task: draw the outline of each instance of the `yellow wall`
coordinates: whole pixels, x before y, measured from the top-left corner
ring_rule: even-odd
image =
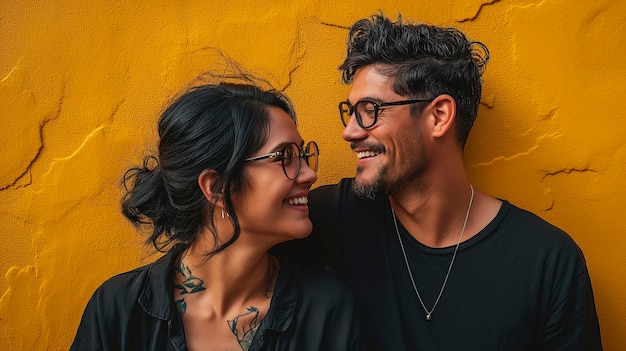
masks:
[[[347,96],[348,88],[340,84],[337,66],[342,60],[348,25],[381,9],[394,17],[396,13],[433,24],[456,26],[489,46],[492,56],[485,77],[483,102],[466,150],[467,167],[474,185],[495,196],[505,198],[536,213],[568,231],[584,250],[596,295],[596,301],[606,350],[626,350],[626,277],[623,272],[626,261],[626,219],[623,208],[626,198],[626,150],[624,134],[626,103],[626,1],[515,0],[449,0],[364,0],[352,3],[333,0],[165,1],[150,6],[150,1],[105,0],[93,1],[34,1],[16,0],[0,2],[0,242],[0,269],[7,279],[0,279],[0,350],[64,350],[69,346],[90,293],[107,277],[147,262],[141,239],[118,213],[119,181],[123,169],[139,161],[145,149],[153,147],[155,120],[166,101],[215,60],[214,46],[261,75],[273,75],[272,81],[294,99],[304,137],[317,139],[322,149],[319,185],[353,174],[353,157],[342,139],[336,104]]]

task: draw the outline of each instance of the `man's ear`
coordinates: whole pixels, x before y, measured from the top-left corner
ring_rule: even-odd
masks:
[[[198,184],[204,195],[206,199],[212,203],[217,206],[223,207],[223,198],[221,192],[214,193],[213,187],[215,183],[219,180],[219,176],[215,170],[205,169],[198,177]]]
[[[434,117],[434,123],[432,133],[433,137],[442,137],[449,133],[454,124],[456,116],[456,103],[453,97],[447,94],[441,94],[434,99],[431,104],[432,108],[432,113]]]

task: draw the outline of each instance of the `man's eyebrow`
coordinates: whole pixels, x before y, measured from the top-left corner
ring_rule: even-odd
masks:
[[[379,103],[384,102],[384,100],[379,97],[373,96],[364,96],[359,99],[353,104],[351,103],[349,99],[345,100],[351,105],[352,105],[352,106],[360,101],[369,101]]]

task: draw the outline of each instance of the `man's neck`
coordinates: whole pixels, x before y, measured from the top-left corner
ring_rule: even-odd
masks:
[[[465,234],[469,234],[472,220],[472,210],[478,201],[475,197],[472,201],[472,208],[470,208],[470,200],[472,196],[472,189],[469,183],[465,182],[464,184],[439,186],[435,185],[389,195],[390,204],[398,220],[416,240],[429,247],[446,247],[456,245],[464,225],[466,216],[469,212]],[[464,234],[465,239],[469,236]]]

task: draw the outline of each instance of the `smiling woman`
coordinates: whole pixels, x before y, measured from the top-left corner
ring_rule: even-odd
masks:
[[[297,130],[295,114],[289,99],[280,92],[251,84],[251,77],[243,77],[247,83],[222,82],[195,86],[182,94],[163,112],[158,123],[159,140],[158,155],[146,157],[142,166],[129,169],[123,178],[126,193],[122,199],[122,213],[138,228],[148,227],[152,230],[145,243],[166,254],[154,263],[111,278],[98,288],[87,305],[71,350],[181,350],[185,349],[256,350],[359,350],[364,347],[358,313],[353,296],[343,284],[331,276],[302,269],[269,254],[270,248],[279,243],[308,236],[312,229],[308,214],[308,192],[315,180],[319,151],[315,142],[305,143]]]

